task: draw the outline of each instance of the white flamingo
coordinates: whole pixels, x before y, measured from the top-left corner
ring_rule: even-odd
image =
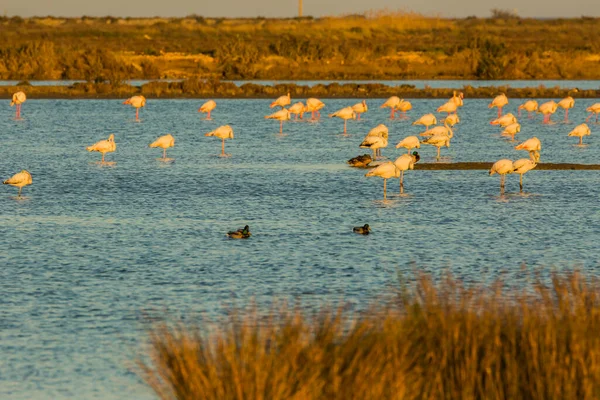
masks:
[[[406,114],[406,112],[410,111],[412,108],[412,104],[408,101],[401,99],[394,109],[394,112],[399,112],[401,120],[402,119],[406,119],[408,118]]]
[[[523,150],[528,151],[530,156],[531,160],[535,162],[539,162],[541,147],[541,142],[537,137],[533,137],[516,146],[515,145],[515,150]]]
[[[311,112],[311,120],[314,121],[315,119],[315,114],[316,112],[320,120],[320,111],[325,105],[323,102],[318,99],[314,98],[308,98],[306,102],[306,104],[307,112]]]
[[[449,116],[452,113],[456,113],[458,107],[456,103],[453,99],[450,99],[449,101],[442,105],[443,106],[438,107],[436,111],[441,113],[444,112],[448,113]]]
[[[140,95],[136,96],[134,96],[124,101],[123,104],[130,105],[136,109],[136,121],[140,122],[139,116],[139,112],[140,108],[145,107],[146,103],[146,100],[144,96]]]
[[[371,177],[375,176],[380,177],[384,180],[384,201],[387,196],[387,180],[394,178],[399,178],[400,172],[394,163],[390,162],[386,162],[372,169],[372,170],[365,174],[366,177]]]
[[[380,149],[387,147],[388,141],[387,135],[382,134],[378,135],[367,135],[358,147],[363,148],[370,148],[373,152],[373,159],[377,159],[378,152],[380,155]]]
[[[402,147],[407,149],[409,154],[412,149],[416,148],[420,148],[420,141],[418,137],[416,136],[408,136],[400,141],[396,146],[396,148],[400,148]]]
[[[520,132],[521,128],[521,125],[517,122],[514,123],[507,126],[506,126],[501,134],[504,135],[511,136],[513,140],[515,135]]]
[[[493,164],[493,165],[489,172],[490,177],[496,173],[501,176],[500,184],[501,192],[504,192],[505,186],[505,178],[507,174],[513,173],[515,169],[511,160],[506,159],[502,159]]]
[[[265,115],[265,119],[274,119],[279,121],[280,123],[280,132],[278,133],[282,134],[283,132],[282,130],[284,121],[289,121],[290,119],[290,113],[287,109],[283,108],[282,109],[270,115],[266,116]]]
[[[508,100],[507,96],[503,93],[501,93],[501,94],[495,97],[489,105],[488,108],[490,109],[496,107],[498,108],[498,118],[502,116],[502,108],[508,104]]]
[[[587,123],[592,116],[593,115],[595,114],[596,116],[595,122],[598,123],[598,116],[600,113],[600,103],[596,103],[591,106],[587,108],[586,109],[587,112],[590,112],[590,115],[586,118],[585,122]]]
[[[270,104],[270,108],[273,108],[278,106],[282,108],[282,109],[286,106],[291,104],[291,99],[289,91],[287,95],[285,95],[281,96],[274,101]]]
[[[538,110],[538,102],[535,100],[529,100],[524,103],[518,107],[518,112],[519,118],[521,115],[521,111],[525,109],[528,113],[528,118],[532,118],[532,112],[534,112]]]
[[[583,137],[591,135],[591,131],[589,127],[586,123],[583,123],[574,128],[568,135],[568,137],[579,137],[579,145],[583,145]]]
[[[538,112],[543,114],[544,115],[543,124],[547,124],[551,123],[551,115],[555,113],[558,107],[558,105],[554,100],[547,102],[539,106],[538,111]]]
[[[293,120],[297,121],[299,116],[301,120],[302,118],[303,120],[303,114],[308,110],[302,102],[297,102],[288,108],[289,113],[295,115],[295,119]]]
[[[343,134],[346,135],[347,133],[347,120],[352,119],[356,119],[356,114],[352,107],[346,107],[344,108],[339,110],[329,115],[330,118],[335,117],[336,117],[340,118],[344,120],[344,129]]]
[[[360,120],[361,118],[361,114],[366,112],[368,111],[368,107],[366,103],[366,100],[361,100],[363,101],[352,106],[353,111],[355,112],[357,116],[357,120]]]
[[[22,171],[14,175],[10,178],[4,181],[3,180],[3,184],[7,184],[19,188],[18,195],[17,197],[21,198],[22,187],[32,184],[32,177],[30,173],[26,170],[22,170]]]
[[[396,96],[393,96],[389,98],[379,107],[382,108],[390,108],[390,119],[394,119],[394,117],[395,109],[400,102],[400,98]]]
[[[498,125],[502,127],[506,127],[517,122],[517,119],[512,113],[508,113],[490,122],[491,125]]]
[[[167,148],[173,147],[175,142],[174,138],[171,134],[167,134],[160,137],[153,142],[148,146],[151,148],[156,148],[158,147],[163,149],[163,155],[162,160],[165,161],[167,160],[166,156],[166,152]]]
[[[422,116],[411,124],[414,125],[424,125],[426,128],[427,131],[429,128],[429,126],[437,124],[437,120],[435,116],[436,115],[429,113],[431,114],[426,114]]]
[[[443,121],[452,127],[453,127],[458,123],[460,123],[460,119],[458,115],[459,114],[449,114]]]
[[[222,140],[222,151],[220,155],[221,157],[225,157],[230,156],[225,153],[225,139],[234,139],[234,133],[232,128],[228,125],[224,125],[219,127],[213,131],[209,132],[204,135],[207,137],[216,137]]]
[[[564,122],[567,123],[569,122],[568,117],[569,109],[573,108],[575,103],[574,99],[571,95],[571,93],[576,93],[579,91],[576,87],[568,92],[568,96],[558,102],[558,107],[563,108],[565,111],[565,115]]]
[[[115,135],[111,133],[107,140],[102,140],[98,142],[93,145],[86,147],[86,150],[90,152],[100,152],[102,155],[101,163],[104,164],[105,162],[105,154],[113,152],[116,150],[116,144],[114,140]]]
[[[464,96],[463,92],[459,92],[455,91],[453,92],[453,96],[450,100],[454,102],[458,108],[463,106],[463,100]]]
[[[523,192],[523,175],[527,172],[534,169],[538,164],[530,159],[518,159],[513,164],[513,169],[514,167],[513,173],[516,173],[520,175],[520,191]]]
[[[26,96],[24,92],[22,91],[18,91],[12,95],[12,100],[10,104],[11,107],[15,105],[16,105],[16,111],[15,118],[20,120],[21,116],[21,109],[22,105],[26,100]]]
[[[449,132],[446,134],[438,134],[430,137],[422,141],[421,143],[431,145],[437,147],[437,155],[436,159],[439,160],[440,158],[440,150],[442,146],[450,147],[450,141],[453,136],[453,132],[451,128],[446,124],[445,126]]]
[[[203,104],[198,110],[198,112],[205,113],[207,113],[205,120],[211,120],[211,113],[216,107],[216,102],[213,100],[209,100]]]
[[[404,154],[397,158],[394,162],[395,166],[400,172],[400,194],[403,194],[404,190],[403,177],[404,171],[413,170],[414,168],[414,164],[420,160],[419,153],[415,151],[411,154]]]

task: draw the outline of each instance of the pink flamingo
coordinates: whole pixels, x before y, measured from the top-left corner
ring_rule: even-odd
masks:
[[[10,106],[16,105],[16,113],[15,118],[20,120],[21,116],[21,106],[26,100],[26,96],[24,92],[20,91],[13,94],[12,99]]]
[[[206,116],[205,120],[211,120],[211,111],[215,109],[216,107],[216,103],[214,100],[210,100],[206,102],[198,109],[198,112],[207,113],[207,118]]]
[[[124,101],[123,104],[128,104],[135,108],[136,108],[136,121],[140,122],[139,115],[139,109],[145,106],[146,102],[146,100],[144,96],[140,95],[138,96],[134,96]]]

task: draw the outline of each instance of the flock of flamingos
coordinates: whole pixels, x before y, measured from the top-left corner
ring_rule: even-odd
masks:
[[[395,147],[408,149],[408,153],[402,155],[392,162],[374,162],[381,157],[380,150],[388,146],[388,129],[383,123],[374,128],[367,134],[360,147],[372,150],[373,156],[367,154],[353,158],[347,162],[354,167],[374,167],[364,176],[371,177],[376,176],[384,179],[384,200],[387,195],[387,179],[398,178],[400,182],[400,194],[404,191],[403,177],[405,171],[412,170],[420,158],[418,152],[412,150],[420,148],[421,144],[431,145],[437,148],[437,160],[442,147],[449,147],[454,134],[452,127],[461,121],[456,111],[463,106],[463,93],[454,92],[453,97],[437,109],[437,113],[446,113],[443,124],[436,126],[438,120],[434,114],[427,114],[414,121],[412,125],[422,125],[427,128],[419,136],[409,136],[401,140]],[[538,138],[533,137],[515,146],[515,150],[524,150],[529,152],[529,157],[517,160],[502,159],[494,163],[489,172],[490,175],[499,174],[501,192],[504,192],[506,175],[513,173],[520,174],[520,189],[523,190],[523,175],[537,166],[540,157],[541,143]],[[306,100],[306,104],[299,102],[291,105],[290,92],[272,102],[270,108],[281,107],[278,111],[264,118],[280,121],[280,135],[283,131],[283,123],[293,117],[302,119],[304,113],[311,113],[311,122],[321,118],[320,110],[326,105],[321,101],[313,97]],[[574,107],[575,101],[570,94],[578,90],[574,88],[566,98],[558,102],[550,101],[540,105],[534,100],[527,101],[518,107],[520,118],[522,109],[527,111],[529,118],[534,111],[544,115],[543,124],[551,123],[550,117],[560,108],[565,109],[565,121],[568,121],[568,110]],[[498,109],[498,116],[490,123],[503,128],[502,134],[514,137],[520,130],[521,126],[515,116],[509,113],[503,115],[502,110],[508,103],[506,94],[499,94],[487,107]],[[343,119],[345,135],[348,119],[360,119],[361,114],[369,111],[365,100],[352,106],[342,108],[328,116]],[[379,107],[390,109],[390,119],[394,119],[398,112],[400,119],[408,119],[406,113],[412,109],[411,102],[392,96]],[[579,144],[583,144],[583,137],[592,133],[586,123],[595,114],[597,123],[600,112],[600,102],[585,109],[590,113],[585,122],[574,128],[567,136],[579,138]],[[89,152],[99,152],[102,156],[101,163],[105,163],[105,154],[116,151],[116,145],[113,133],[106,140],[102,140],[86,148]],[[22,188],[32,183],[31,173],[23,170],[2,183],[18,187],[18,197],[21,197]],[[221,156],[226,157],[225,148],[225,140],[234,138],[233,129],[228,125],[224,125],[204,135],[218,137],[222,142]],[[176,143],[172,135],[168,134],[158,138],[148,146],[163,149],[162,161],[168,161],[165,151]],[[10,105],[16,107],[16,118],[21,119],[21,108],[26,99],[25,92],[19,91],[13,95]],[[139,121],[139,110],[146,105],[146,99],[142,96],[133,96],[122,103],[130,105],[136,109],[136,121]],[[212,111],[218,106],[214,100],[209,100],[197,110],[208,115],[205,119],[210,120]]]

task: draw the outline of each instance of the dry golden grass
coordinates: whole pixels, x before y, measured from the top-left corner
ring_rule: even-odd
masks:
[[[449,276],[436,285],[428,276],[421,276],[412,288],[398,292],[386,306],[374,305],[369,312],[356,315],[327,308],[315,317],[308,317],[299,310],[279,309],[266,318],[253,311],[243,316],[234,313],[227,322],[211,333],[207,333],[207,327],[159,326],[150,333],[150,352],[140,364],[140,374],[162,399],[168,399],[486,399],[594,399],[600,397],[600,283],[575,273],[554,277],[549,288],[536,281],[522,290],[506,289],[499,283],[490,288],[466,288]]]

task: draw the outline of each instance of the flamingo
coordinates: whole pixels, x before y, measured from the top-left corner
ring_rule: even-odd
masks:
[[[116,151],[116,144],[114,140],[115,136],[111,133],[107,140],[102,140],[98,142],[91,146],[86,147],[86,150],[90,152],[100,152],[102,155],[101,163],[104,164],[105,162],[105,154]]]
[[[32,184],[32,177],[30,173],[26,170],[22,170],[22,171],[14,175],[10,178],[2,182],[6,184],[20,188],[19,189],[17,198],[21,198],[22,187]]]
[[[447,123],[445,121],[445,126],[436,126],[421,133],[420,132],[420,136],[429,137],[437,135],[448,135],[449,131],[447,127]]]
[[[285,95],[281,96],[274,101],[270,104],[270,108],[273,108],[277,106],[281,107],[282,109],[286,106],[291,104],[291,99],[289,91],[287,95]]]
[[[10,106],[16,105],[16,111],[15,118],[20,120],[21,116],[21,109],[22,105],[26,100],[26,96],[24,92],[23,91],[19,91],[15,93],[14,93],[12,97],[12,102],[11,100]]]
[[[320,119],[320,114],[319,110],[321,110],[325,105],[323,102],[318,99],[314,98],[308,98],[306,102],[306,104],[307,112],[311,112],[311,120],[314,121],[315,119],[314,115],[316,111]]]
[[[505,185],[505,179],[506,175],[512,173],[515,169],[512,161],[508,159],[502,159],[493,164],[493,165],[489,172],[490,177],[496,173],[500,175],[501,177],[500,183],[501,193],[505,192],[504,191]]]
[[[445,125],[448,131],[448,134],[437,134],[426,139],[420,143],[431,145],[437,147],[437,159],[440,160],[440,150],[442,146],[450,147],[450,141],[453,136],[453,132],[451,128],[446,124]]]
[[[215,109],[216,107],[216,102],[213,100],[209,100],[203,104],[198,110],[198,112],[207,113],[205,120],[211,120],[211,111]]]
[[[505,128],[501,134],[503,135],[507,135],[512,137],[512,140],[514,140],[514,136],[521,130],[521,125],[517,122],[515,122],[505,127]]]
[[[441,106],[437,108],[437,112],[445,112],[449,115],[452,113],[456,113],[458,105],[452,100],[454,99],[450,99],[450,100]]]
[[[135,108],[136,108],[136,121],[140,122],[139,115],[139,109],[145,106],[146,104],[146,100],[144,96],[140,95],[136,96],[134,96],[124,101],[123,104],[128,104]]]
[[[352,119],[356,119],[356,114],[352,107],[346,107],[344,108],[339,110],[329,115],[330,118],[335,117],[336,117],[340,118],[344,120],[344,130],[343,134],[346,135],[347,133],[347,120]]]
[[[594,113],[596,116],[595,122],[598,123],[598,114],[600,114],[600,103],[596,103],[586,109],[587,112],[590,112],[590,115],[586,118],[585,122],[587,123]]]
[[[532,114],[530,113],[537,111],[538,109],[538,104],[536,100],[529,100],[524,103],[518,107],[518,112],[519,118],[521,115],[521,110],[525,109],[528,113],[528,118],[532,118]]]
[[[400,194],[403,194],[404,190],[403,179],[404,171],[410,170],[414,170],[414,164],[420,160],[420,156],[418,152],[415,151],[411,154],[404,154],[397,158],[393,163],[400,172]]]
[[[389,107],[390,109],[390,119],[394,119],[394,117],[395,109],[400,102],[400,98],[396,96],[392,96],[383,103],[380,107],[381,108],[385,108]]]
[[[352,106],[352,110],[356,113],[357,117],[357,120],[360,120],[361,116],[361,114],[366,112],[368,111],[368,107],[366,103],[366,100],[363,100],[363,101]]]
[[[514,167],[513,173],[516,173],[520,175],[520,191],[523,192],[523,175],[527,172],[533,169],[537,166],[536,162],[529,159],[518,159],[513,164],[513,169]]]
[[[411,110],[412,108],[412,104],[408,101],[401,99],[394,109],[395,112],[399,112],[401,117],[399,118],[404,119],[408,118],[406,114],[406,112]]]
[[[508,100],[507,96],[503,93],[501,93],[501,94],[495,97],[488,107],[490,109],[496,107],[498,108],[498,118],[502,116],[502,108],[508,104]]]
[[[555,113],[557,109],[558,105],[554,100],[547,102],[539,106],[538,112],[542,113],[544,115],[543,124],[547,124],[551,123],[551,115]]]
[[[509,125],[516,123],[517,121],[516,117],[511,113],[508,113],[490,122],[491,125],[499,125],[502,127],[506,127]]]
[[[372,169],[372,170],[365,174],[366,177],[370,177],[377,176],[383,178],[384,182],[384,201],[387,196],[386,183],[387,185],[387,179],[395,178],[399,178],[400,172],[395,164],[391,162],[386,162]]]
[[[396,146],[396,148],[400,148],[402,147],[407,149],[410,155],[410,151],[414,148],[420,148],[420,142],[418,137],[416,136],[408,136],[399,142]]]
[[[583,123],[574,128],[568,135],[568,137],[579,137],[579,145],[583,145],[583,136],[588,136],[592,133],[589,127],[586,123]]]
[[[571,90],[570,90],[567,97],[563,99],[558,102],[558,107],[563,108],[565,111],[565,118],[563,122],[568,123],[568,117],[569,109],[573,108],[575,103],[575,101],[572,96],[571,98],[571,93],[577,93],[578,89],[576,88]]]
[[[412,125],[424,125],[428,131],[429,127],[429,126],[437,124],[437,120],[434,114],[425,114],[417,120],[412,123]]]
[[[228,125],[224,125],[219,127],[213,131],[206,133],[205,136],[208,137],[214,136],[222,140],[222,151],[219,157],[228,157],[229,155],[225,153],[225,139],[234,139],[234,133],[232,128]]]
[[[303,119],[303,113],[307,111],[307,109],[303,103],[302,102],[298,102],[288,108],[289,113],[295,115],[295,121],[297,121],[300,115],[300,119]]]
[[[449,114],[444,120],[444,122],[447,122],[449,126],[455,127],[453,126],[460,122],[460,119],[458,115],[456,114]]]
[[[382,124],[379,124],[368,132],[368,133],[363,141],[363,143],[367,140],[369,140],[366,138],[377,137],[384,137],[387,141],[389,136],[389,132],[388,127]],[[375,156],[381,156],[381,152],[380,148],[376,148]],[[386,144],[386,145],[382,147],[387,147],[387,142]]]
[[[163,149],[163,155],[162,160],[165,161],[167,160],[166,156],[166,152],[167,148],[173,147],[175,142],[175,141],[174,137],[170,134],[169,134],[162,136],[157,139],[152,143],[148,147],[153,148],[159,147]]]
[[[450,100],[454,102],[458,108],[463,106],[463,101],[464,95],[462,92],[458,92],[458,94],[457,95],[457,91],[453,91],[453,96]]]
[[[290,113],[287,109],[283,108],[282,109],[270,115],[266,116],[265,115],[265,119],[274,119],[280,121],[280,132],[278,133],[282,134],[283,132],[282,133],[283,122],[286,121],[290,120]]]
[[[533,137],[516,146],[515,145],[515,150],[524,150],[528,151],[531,159],[535,162],[539,162],[541,147],[541,142],[535,137]]]
[[[374,155],[373,158],[377,160],[377,155],[381,148],[387,147],[388,143],[388,138],[382,134],[380,136],[370,135],[366,136],[359,146],[361,148],[368,148],[372,150]]]

